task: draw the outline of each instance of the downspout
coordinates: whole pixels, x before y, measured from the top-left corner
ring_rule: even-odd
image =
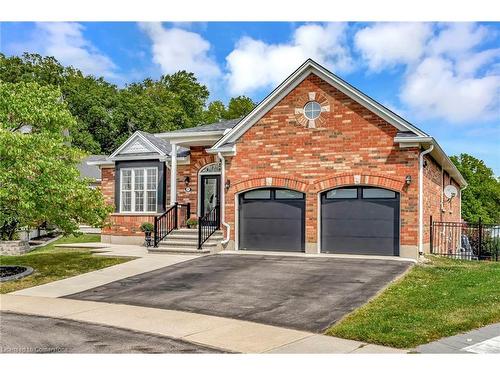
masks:
[[[460,222],[462,222],[462,194],[463,190],[464,190],[469,186],[467,185],[465,186],[460,188],[460,197],[459,204]]]
[[[217,155],[221,162],[221,207],[220,212],[221,218],[221,222],[226,228],[226,235],[225,239],[220,243],[224,246],[229,242],[230,238],[230,225],[224,221],[225,219],[225,160],[220,151]]]
[[[424,253],[423,238],[423,231],[424,227],[423,220],[423,174],[424,160],[424,156],[429,153],[434,149],[434,145],[431,144],[429,148],[421,152],[419,156],[419,192],[418,196],[419,212],[419,237],[418,246],[419,254],[421,257]]]

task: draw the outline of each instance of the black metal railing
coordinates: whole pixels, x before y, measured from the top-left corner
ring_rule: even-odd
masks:
[[[162,215],[155,217],[154,224],[154,238],[153,236],[154,247],[157,247],[160,242],[170,233],[175,229],[178,229],[179,225],[184,225],[190,217],[190,204],[180,204],[176,202],[176,203],[167,209]],[[182,210],[183,207],[185,211]]]
[[[219,229],[220,225],[220,206],[216,205],[213,209],[206,213],[203,217],[199,217],[198,224],[198,249],[201,249],[203,244],[207,241],[212,234]]]
[[[458,259],[475,260],[491,260],[498,261],[500,254],[500,224],[483,224],[480,218],[477,223],[455,222],[445,222],[433,221],[431,215],[430,222],[430,250],[431,254],[446,256]]]

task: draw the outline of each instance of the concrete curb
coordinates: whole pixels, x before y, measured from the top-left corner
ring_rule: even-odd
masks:
[[[313,253],[286,252],[270,251],[263,251],[241,250],[222,250],[216,254],[227,255],[255,255],[278,256],[282,257],[286,256],[291,257],[316,258],[328,258],[349,259],[372,260],[396,261],[401,262],[409,262],[414,264],[418,263],[416,259],[396,257],[397,256],[381,256],[361,255],[339,254]]]
[[[315,334],[307,332],[250,322],[186,312],[109,303],[73,300],[58,298],[36,297],[13,295],[0,295],[0,310],[16,313],[60,318],[103,325],[159,335],[232,352],[247,353],[382,353],[404,354],[406,351],[360,342]]]

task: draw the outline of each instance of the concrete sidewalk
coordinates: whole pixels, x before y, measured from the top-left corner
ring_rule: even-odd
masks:
[[[199,255],[152,254],[148,254],[146,249],[142,246],[130,245],[115,245],[96,243],[85,243],[83,244],[65,244],[59,247],[99,248],[96,252],[95,256],[113,256],[132,257],[139,258],[124,263],[64,279],[10,293],[16,295],[47,297],[59,297],[80,292],[126,278],[165,267],[197,258]]]
[[[405,353],[406,351],[354,341],[320,335],[307,332],[226,318],[170,310],[97,302],[9,294],[0,296],[0,310],[24,314],[30,314],[98,324],[170,337],[227,351],[245,353]]]
[[[493,324],[458,335],[443,338],[439,340],[417,347],[415,351],[421,353],[429,353],[458,354],[470,353],[481,354],[500,354],[500,323]]]

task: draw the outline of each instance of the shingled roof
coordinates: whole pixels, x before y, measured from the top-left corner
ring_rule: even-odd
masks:
[[[225,120],[214,123],[201,125],[199,126],[172,131],[172,133],[182,133],[201,132],[218,131],[222,131],[233,128],[242,118],[236,118],[238,119]]]

